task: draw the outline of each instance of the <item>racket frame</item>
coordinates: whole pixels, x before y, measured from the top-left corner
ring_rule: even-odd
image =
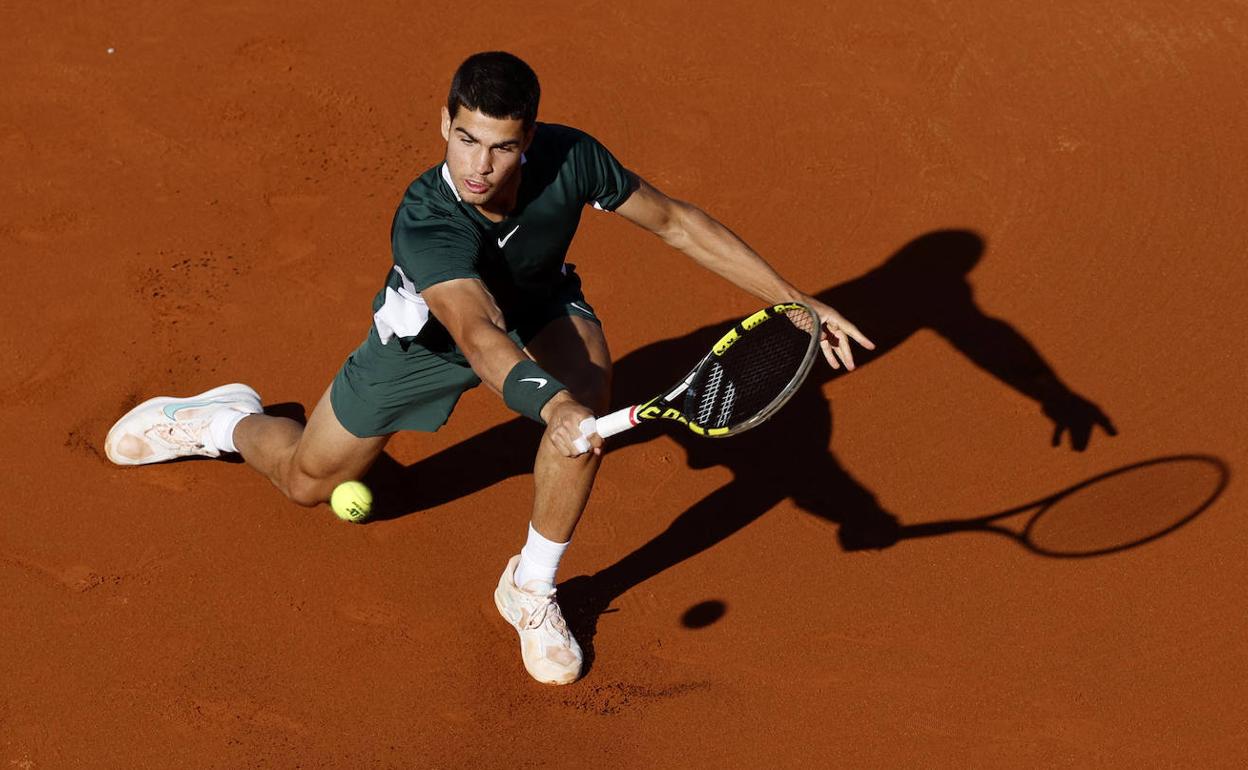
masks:
[[[582,435],[574,443],[577,450],[582,453],[589,450],[588,437],[596,433],[604,439],[631,429],[643,422],[664,419],[682,423],[698,436],[720,438],[738,434],[762,424],[788,401],[804,381],[817,357],[821,325],[817,314],[804,303],[776,303],[757,311],[736,324],[717,341],[706,355],[675,386],[645,402],[620,409],[598,418],[586,418],[579,426]],[[803,360],[788,383],[769,404],[747,419],[735,425],[724,427],[706,427],[686,415],[678,405],[678,400],[704,368],[727,352],[732,346],[766,321],[784,317],[789,311],[802,310],[810,315],[812,322],[811,338]]]

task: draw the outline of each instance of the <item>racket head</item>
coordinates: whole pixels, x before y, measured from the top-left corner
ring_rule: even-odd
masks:
[[[1042,501],[1040,510],[1029,519],[1019,536],[1024,545],[1038,554],[1060,558],[1073,558],[1099,556],[1136,547],[1165,536],[1188,523],[1208,508],[1221,494],[1229,481],[1229,469],[1220,459],[1204,455],[1176,455],[1140,462],[1096,476]]]
[[[742,320],[719,339],[708,353],[679,385],[663,396],[637,408],[636,419],[667,418],[682,422],[699,435],[718,438],[738,434],[761,424],[787,403],[805,380],[819,352],[820,322],[813,310],[803,303],[782,303],[762,309]]]

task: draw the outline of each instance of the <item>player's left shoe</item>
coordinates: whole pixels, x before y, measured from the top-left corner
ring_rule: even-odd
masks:
[[[209,427],[211,421],[221,410],[228,409],[248,414],[263,412],[259,395],[247,385],[236,383],[219,387],[188,398],[164,397],[152,398],[136,406],[114,424],[105,439],[105,452],[110,461],[120,465],[142,465],[191,456],[217,457],[222,453],[212,442]]]
[[[581,673],[583,657],[580,646],[569,631],[555,597],[555,590],[531,585],[521,588],[514,584],[515,570],[520,557],[516,555],[510,559],[499,580],[494,596],[496,606],[502,616],[517,630],[520,639],[522,659],[526,669],[536,681],[551,684],[568,684],[577,680]]]

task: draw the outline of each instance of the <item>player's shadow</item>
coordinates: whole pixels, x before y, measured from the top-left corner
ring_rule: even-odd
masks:
[[[831,453],[833,415],[821,386],[845,373],[820,363],[787,406],[759,428],[725,440],[705,440],[679,428],[667,431],[685,450],[690,468],[726,467],[734,478],[676,517],[663,532],[594,575],[578,577],[560,584],[561,603],[589,656],[597,617],[616,597],[666,569],[709,548],[737,532],[788,498],[804,510],[838,526],[837,537],[844,550],[888,547],[898,540],[899,522]],[[942,230],[917,237],[869,273],[819,292],[816,297],[842,312],[878,345],[874,352],[854,349],[860,368],[889,353],[920,329],[934,331],[980,368],[1036,402],[1052,424],[1053,444],[1066,437],[1074,450],[1085,450],[1097,425],[1112,436],[1114,426],[1100,408],[1065,385],[1032,344],[1004,320],[987,315],[976,304],[967,275],[983,256],[985,241],[971,230]],[[380,498],[392,501],[379,515],[392,516],[429,508],[531,470],[532,454],[514,447],[533,447],[540,433],[539,427],[519,417],[405,468],[385,456],[368,478]],[[678,379],[737,318],[725,318],[688,334],[644,347],[616,361],[613,404],[624,405],[651,398],[655,387]],[[610,452],[654,437],[655,430],[637,429],[610,440]]]

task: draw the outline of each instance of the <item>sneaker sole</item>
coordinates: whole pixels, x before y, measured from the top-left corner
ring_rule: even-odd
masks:
[[[170,458],[136,461],[123,457],[115,457],[112,450],[119,433],[124,432],[127,422],[133,417],[149,409],[160,408],[172,403],[212,399],[227,396],[235,397],[239,400],[254,399],[256,406],[255,414],[262,411],[260,395],[250,386],[240,383],[224,385],[189,397],[155,397],[142,402],[133,408],[115,422],[105,438],[105,453],[109,460],[115,464],[123,466],[131,466],[151,464],[166,461]]]

